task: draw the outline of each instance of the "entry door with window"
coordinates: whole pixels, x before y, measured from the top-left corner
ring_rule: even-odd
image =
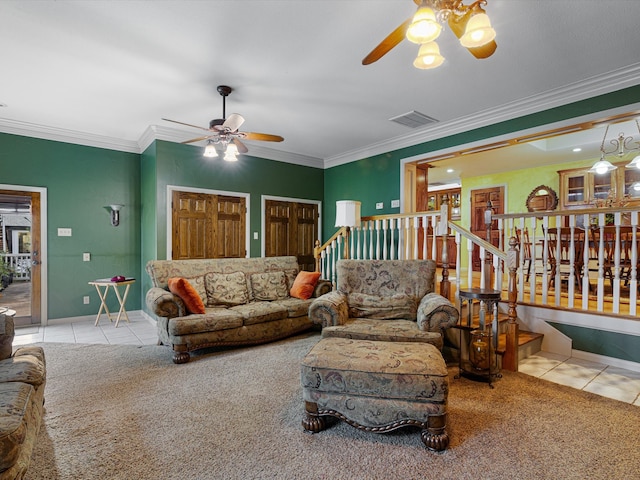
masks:
[[[493,214],[504,214],[504,187],[492,187],[492,188],[473,190],[471,192],[471,232],[483,239],[487,241],[486,234],[487,230],[484,221],[484,215],[487,208],[487,202],[491,200],[492,210]],[[475,244],[472,252],[472,263],[474,271],[480,271],[481,263],[478,246]],[[497,247],[499,244],[499,235],[497,220],[492,220],[491,239],[491,243]]]
[[[318,205],[299,202],[290,202],[278,200],[265,200],[265,256],[278,256],[293,255],[297,257],[298,263],[302,270],[311,271],[315,270],[314,247],[315,242],[318,237]]]
[[[246,257],[246,201],[245,197],[239,197],[202,193],[174,191],[172,197],[172,259],[234,258]]]

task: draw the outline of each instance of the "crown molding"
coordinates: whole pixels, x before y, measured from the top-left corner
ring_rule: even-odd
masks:
[[[140,149],[137,142],[70,130],[36,124],[32,123],[0,118],[0,132],[66,143],[74,144],[120,151],[131,153],[140,153]]]
[[[640,84],[640,62],[634,65],[596,76],[536,95],[522,99],[451,121],[428,127],[412,133],[374,144],[324,159],[324,168],[329,168],[400,149],[408,147],[482,127],[546,110]]]

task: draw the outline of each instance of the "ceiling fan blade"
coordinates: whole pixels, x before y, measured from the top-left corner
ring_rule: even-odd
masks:
[[[190,124],[183,122],[173,120],[164,118],[162,118],[162,120],[187,126],[203,130],[208,131],[210,131],[210,129],[203,127]]]
[[[204,140],[211,138],[212,138],[211,134],[206,136],[199,137],[181,142],[183,144],[198,142]]]
[[[236,146],[237,148],[239,153],[245,154],[248,152],[248,148],[237,138],[233,138],[233,142]]]
[[[241,114],[233,113],[223,122],[222,128],[227,129],[232,132],[236,131],[245,121]]]
[[[362,60],[362,65],[368,65],[378,60],[387,53],[404,39],[408,26],[412,23],[413,16],[411,16],[391,33]]]
[[[281,142],[285,139],[281,136],[268,134],[251,132],[243,132],[243,138],[250,140],[266,141],[277,142]]]

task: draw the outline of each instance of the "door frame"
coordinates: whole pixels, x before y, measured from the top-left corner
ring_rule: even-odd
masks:
[[[261,257],[265,257],[266,251],[265,235],[266,233],[266,218],[265,214],[266,202],[267,200],[282,201],[292,203],[296,202],[298,203],[315,204],[318,208],[318,240],[322,239],[322,201],[317,200],[303,199],[291,197],[287,197],[267,195],[261,195],[261,202]]]
[[[18,196],[20,192],[38,193],[40,196],[40,262],[40,325],[45,327],[48,323],[48,257],[47,230],[48,226],[47,217],[48,206],[47,199],[47,188],[22,185],[18,185],[0,184],[0,190],[14,191]]]
[[[173,220],[171,200],[175,191],[209,194],[210,195],[219,195],[245,198],[246,208],[245,221],[246,229],[245,233],[246,257],[250,257],[250,194],[246,193],[199,188],[171,185],[167,185],[166,195],[166,238],[167,260],[172,260],[172,218]]]

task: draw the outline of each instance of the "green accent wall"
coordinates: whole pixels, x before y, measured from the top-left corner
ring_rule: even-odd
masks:
[[[640,337],[618,333],[592,329],[552,322],[548,323],[567,336],[572,339],[572,348],[576,350],[582,351],[633,362],[640,363]]]
[[[86,282],[94,279],[123,275],[140,279],[140,170],[139,155],[110,150],[0,133],[0,184],[43,187],[47,189],[48,230],[46,234],[48,251],[47,263],[48,271],[48,319],[96,314],[100,303],[96,290]],[[114,228],[110,222],[110,213],[103,207],[116,203],[125,204],[120,214],[120,225]],[[131,289],[127,305],[131,309],[139,309],[141,301],[141,288],[139,282]],[[72,229],[72,237],[59,237],[56,230],[61,227]],[[117,312],[117,301],[111,291],[108,305]],[[82,262],[82,252],[91,252],[91,262]],[[82,298],[90,295],[90,305],[84,305]]]

